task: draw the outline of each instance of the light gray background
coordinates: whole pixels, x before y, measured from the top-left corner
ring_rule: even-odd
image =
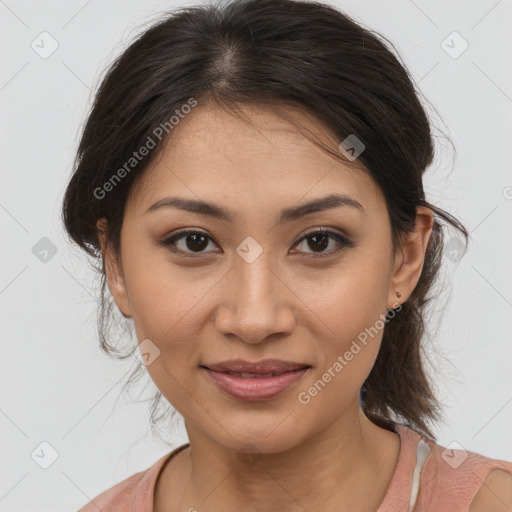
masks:
[[[70,173],[80,127],[85,120],[100,73],[157,12],[186,3],[175,1],[94,0],[42,1],[0,0],[1,75],[0,84],[2,186],[0,190],[1,251],[0,284],[1,329],[0,392],[1,465],[0,474],[0,511],[73,511],[108,487],[149,466],[171,449],[149,435],[147,404],[140,401],[151,396],[155,388],[150,380],[137,396],[118,397],[125,376],[134,366],[133,362],[116,362],[99,353],[96,331],[96,282],[85,257],[65,241],[59,215],[62,196]],[[506,49],[512,48],[512,3],[506,0],[464,1],[341,1],[333,3],[394,42],[423,93],[437,109],[446,125],[430,111],[434,123],[451,136],[457,148],[459,158],[454,162],[450,145],[438,138],[438,155],[426,178],[427,198],[462,219],[473,238],[468,254],[456,264],[445,257],[443,275],[451,284],[451,297],[443,313],[436,316],[431,328],[436,349],[433,358],[440,399],[447,404],[447,422],[435,431],[444,447],[456,440],[462,447],[491,457],[512,460],[512,338],[512,281],[511,262],[512,176],[509,157],[512,116],[512,75]],[[47,469],[42,469],[30,456],[45,440],[58,452],[58,459]],[[44,30],[50,33],[60,46],[45,60],[30,47]],[[469,43],[469,48],[455,60],[440,45],[455,30]],[[31,250],[45,236],[57,247],[57,253],[44,264]],[[182,426],[169,442],[175,447],[188,439]],[[462,41],[447,42],[457,51]]]

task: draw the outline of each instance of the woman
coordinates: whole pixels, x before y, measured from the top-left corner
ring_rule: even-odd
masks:
[[[75,172],[67,189],[63,207],[64,224],[72,240],[102,261],[103,293],[106,282],[120,312],[134,323],[141,359],[160,392],[184,418],[189,442],[90,501],[80,512],[117,510],[150,511],[318,510],[355,511],[498,511],[512,508],[512,463],[438,445],[428,425],[442,417],[421,357],[425,314],[441,262],[443,245],[442,218],[468,239],[467,231],[454,217],[426,201],[421,177],[433,159],[430,125],[407,71],[381,39],[329,5],[291,0],[239,0],[222,5],[181,8],[147,30],[117,59],[102,82],[80,141]],[[111,349],[105,337],[101,347]]]

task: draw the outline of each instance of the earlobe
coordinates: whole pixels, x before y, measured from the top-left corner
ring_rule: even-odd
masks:
[[[126,318],[131,318],[131,313],[126,288],[125,282],[121,266],[117,256],[114,252],[112,247],[106,244],[106,238],[107,234],[106,225],[107,222],[105,218],[102,218],[97,221],[98,238],[100,245],[109,289],[122,315]]]
[[[434,223],[434,216],[432,211],[425,207],[418,207],[416,216],[415,229],[414,231],[403,236],[401,245],[397,252],[392,278],[388,295],[388,304],[394,304],[393,308],[406,301],[412,293],[418,282],[423,268],[426,250],[431,236]]]

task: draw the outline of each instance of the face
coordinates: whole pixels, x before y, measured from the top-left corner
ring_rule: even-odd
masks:
[[[175,128],[163,154],[149,169],[127,201],[121,235],[121,261],[108,254],[107,271],[110,289],[122,313],[133,318],[138,339],[149,352],[147,370],[161,392],[185,419],[187,430],[197,431],[219,445],[238,450],[248,442],[269,453],[290,449],[334,424],[351,408],[358,407],[358,394],[377,357],[388,308],[398,307],[395,290],[400,290],[404,302],[419,278],[429,231],[428,214],[423,229],[396,255],[392,251],[390,222],[383,195],[369,174],[346,167],[297,132],[295,127],[265,108],[244,107],[254,126],[215,107],[201,105]],[[274,396],[246,395],[245,399],[231,395],[202,367],[238,358],[253,362],[268,358],[305,363],[309,369]],[[207,202],[227,213],[225,218],[179,207],[156,203],[168,198]],[[296,208],[329,195],[343,196],[347,199],[308,210]]]

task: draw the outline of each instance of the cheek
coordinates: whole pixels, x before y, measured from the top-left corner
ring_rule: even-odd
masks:
[[[385,265],[361,254],[353,263],[343,265],[335,271],[331,271],[321,279],[303,280],[299,294],[310,309],[314,311],[318,318],[323,321],[319,323],[325,330],[324,335],[342,338],[346,342],[347,338],[355,337],[366,328],[373,326],[380,317],[381,313],[385,314],[389,287]]]
[[[139,341],[148,337],[158,343],[167,345],[189,343],[197,339],[196,335],[201,329],[200,319],[205,303],[204,298],[215,283],[211,278],[205,279],[193,268],[181,268],[170,262],[163,251],[152,249],[143,254],[134,252],[126,256],[126,284]]]
[[[384,265],[373,258],[365,258],[361,256],[352,266],[345,265],[340,271],[330,273],[328,283],[322,282],[316,287],[308,286],[309,298],[314,297],[307,306],[316,313],[310,318],[320,318],[316,321],[317,337],[324,341],[320,345],[324,352],[319,370],[323,375],[322,380],[329,382],[328,387],[333,391],[325,394],[333,400],[340,400],[340,396],[352,396],[359,389],[371,370],[378,354],[385,325],[385,320],[388,284]]]
[[[146,367],[151,378],[164,397],[182,414],[190,408],[190,395],[198,395],[195,388],[194,374],[201,359],[200,340],[205,321],[205,295],[212,285],[208,286],[204,283],[192,283],[173,269],[170,263],[156,262],[148,267],[153,271],[141,270],[135,265],[126,274],[132,309],[134,325],[138,341],[142,344],[147,338],[158,347],[158,356]]]
[[[151,378],[164,397],[181,413],[190,409],[190,395],[196,396],[198,391],[195,387],[194,373],[201,359],[200,340],[207,314],[204,309],[206,302],[203,298],[214,283],[209,286],[203,286],[186,281],[171,269],[171,264],[156,263],[150,266],[151,272],[146,269],[141,271],[135,265],[131,267],[131,271],[126,273],[136,334],[139,344],[148,338],[158,349],[149,344],[157,355],[146,367]],[[144,354],[144,345],[139,350]]]

